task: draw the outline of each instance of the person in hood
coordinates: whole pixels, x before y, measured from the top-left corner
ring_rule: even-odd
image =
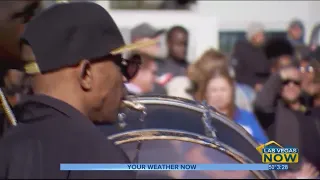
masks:
[[[265,44],[265,39],[264,28],[262,24],[254,22],[249,25],[246,35],[246,40],[237,42],[234,48],[232,56],[232,63],[235,67],[235,71],[236,81],[239,83],[248,85],[257,90],[261,89],[263,83],[265,82],[269,75],[269,63],[266,55],[263,49],[263,45]]]
[[[295,46],[300,46],[305,45],[304,40],[304,26],[301,20],[297,20],[297,19],[290,22],[287,33],[287,38],[291,44],[292,46],[297,47]]]
[[[305,30],[302,21],[298,20],[293,20],[289,25],[288,31],[287,34],[287,39],[290,43],[294,50],[294,55],[296,59],[296,60],[300,61],[301,60],[305,57],[309,55],[310,51],[309,47],[305,44],[304,40]]]

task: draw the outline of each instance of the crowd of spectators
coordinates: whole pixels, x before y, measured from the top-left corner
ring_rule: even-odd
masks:
[[[320,140],[320,108],[319,104],[320,90],[320,66],[319,47],[309,46],[304,42],[304,31],[303,23],[298,20],[294,20],[288,25],[287,38],[266,39],[264,25],[258,22],[252,22],[246,32],[246,40],[237,42],[234,47],[231,57],[216,49],[212,48],[207,50],[196,60],[191,62],[187,60],[188,32],[184,27],[178,26],[171,27],[167,32],[157,30],[148,24],[148,30],[157,36],[144,36],[148,39],[158,38],[166,32],[168,53],[166,58],[156,56],[159,49],[159,44],[152,47],[153,51],[142,49],[136,53],[144,54],[145,63],[149,64],[149,75],[143,75],[137,83],[131,82],[137,88],[142,90],[143,86],[137,85],[143,82],[148,85],[154,84],[153,88],[149,88],[150,91],[138,94],[167,95],[200,101],[205,100],[218,111],[224,114],[231,120],[239,124],[259,143],[264,144],[270,140],[274,140],[284,146],[293,146],[299,148],[300,153],[304,160],[302,167],[309,166],[315,169],[320,169],[320,154],[317,152]],[[294,174],[285,174],[284,177],[294,176]],[[310,170],[302,173],[307,174],[315,171]],[[140,72],[146,72],[142,68]],[[134,92],[132,87],[129,91]]]

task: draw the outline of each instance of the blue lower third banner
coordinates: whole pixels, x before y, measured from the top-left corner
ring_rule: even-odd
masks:
[[[231,171],[236,170],[234,171],[241,170],[269,170],[269,165],[267,164],[60,164],[60,170],[67,171],[118,171],[131,170],[135,171],[139,170],[156,171],[177,170],[177,171],[186,170],[222,170],[227,171],[227,170]]]

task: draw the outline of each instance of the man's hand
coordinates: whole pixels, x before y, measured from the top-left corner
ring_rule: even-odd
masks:
[[[304,163],[299,171],[295,172],[285,172],[280,174],[279,177],[281,179],[314,179],[318,177],[319,175],[319,171],[310,163],[306,163],[308,162]]]
[[[297,69],[293,67],[289,67],[291,68],[286,68],[281,70],[280,72],[280,76],[282,80],[300,80],[301,76],[300,71]]]

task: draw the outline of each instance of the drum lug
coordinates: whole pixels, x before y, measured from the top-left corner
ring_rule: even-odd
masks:
[[[126,98],[128,99],[122,101],[122,107],[126,107],[125,108],[141,112],[142,114],[140,118],[138,119],[144,124],[142,124],[144,129],[145,127],[145,125],[144,120],[147,114],[146,109],[146,108],[143,104],[136,102],[130,98]],[[124,113],[119,113],[118,116],[118,123],[121,129],[127,126],[127,123],[125,122],[126,114]]]
[[[126,114],[124,113],[119,113],[118,116],[118,124],[120,128],[125,128],[127,125],[126,121],[125,123]]]
[[[205,129],[207,136],[211,138],[215,141],[217,140],[217,136],[216,134],[217,130],[213,127],[211,122],[212,122],[211,110],[213,109],[212,107],[208,105],[206,101],[204,101],[201,103],[202,107],[206,110],[203,112],[202,119],[203,123],[205,127]]]

